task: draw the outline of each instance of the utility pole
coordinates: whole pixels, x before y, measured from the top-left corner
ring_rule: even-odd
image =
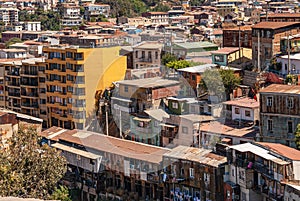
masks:
[[[122,136],[122,125],[121,112],[121,108],[119,108],[119,119],[120,123],[119,121],[120,127],[119,126],[120,133],[120,138],[124,138]]]
[[[106,119],[106,135],[108,136],[109,135],[109,131],[108,126],[109,125],[108,122],[108,105],[109,104],[105,103],[105,107]]]
[[[240,26],[241,24],[239,20],[238,22],[240,23],[238,24],[239,30],[239,40],[238,38],[239,42],[239,45],[238,43],[239,47],[239,61],[242,61],[241,60],[241,42],[240,39],[241,35],[240,31],[241,33]],[[240,63],[242,62],[238,62]]]
[[[260,73],[261,72],[260,61],[260,30],[258,30],[258,48],[257,46],[258,53],[258,57],[257,61],[258,67],[258,72]]]
[[[288,74],[292,73],[291,72],[290,63],[290,33],[288,33],[287,41],[287,45],[288,57]]]

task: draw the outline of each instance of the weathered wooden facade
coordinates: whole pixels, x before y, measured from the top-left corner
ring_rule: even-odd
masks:
[[[300,22],[260,22],[252,27],[252,58],[254,62],[253,65],[260,68],[265,68],[270,61],[272,57],[276,54],[280,53],[280,42],[281,38],[288,35],[288,34],[293,35],[298,33],[300,26]],[[258,56],[260,59],[260,64],[258,64]]]
[[[300,86],[296,85],[287,85],[273,84],[265,88],[260,91],[260,121],[261,139],[262,141],[279,143],[287,145],[287,146],[296,147],[294,133],[297,127],[300,122]]]
[[[67,158],[68,164],[68,171],[62,182],[72,187],[79,189],[81,193],[81,200],[94,200],[106,198],[117,199],[123,199],[138,200],[143,199],[162,200],[165,193],[160,171],[162,167],[163,154],[169,152],[169,149],[152,146],[115,138],[96,133],[85,131],[67,130],[57,127],[52,127],[40,133],[44,137],[44,141],[62,151],[62,154]]]
[[[248,143],[244,144],[236,145],[227,148],[227,157],[228,165],[226,165],[224,179],[224,194],[226,195],[224,200],[252,200],[263,201],[267,200],[274,201],[282,201],[285,193],[285,185],[289,182],[298,182],[299,178],[299,172],[298,168],[299,160],[299,151],[283,145],[271,143],[263,143],[255,144]]]
[[[180,200],[180,198],[186,200],[202,200],[219,201],[223,200],[223,181],[224,167],[226,162],[226,158],[222,156],[217,155],[208,150],[195,148],[184,146],[179,146],[171,150],[173,151],[164,154],[163,162],[165,167],[166,181],[165,179],[166,191],[166,197],[173,201],[176,198]]]

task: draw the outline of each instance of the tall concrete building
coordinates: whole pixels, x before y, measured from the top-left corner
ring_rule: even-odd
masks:
[[[44,47],[43,51],[47,57],[46,62],[46,70],[47,80],[46,85],[47,89],[46,93],[47,97],[48,127],[57,126],[69,129],[79,128],[80,129],[84,128],[88,123],[85,118],[91,119],[95,114],[95,108],[97,108],[97,101],[95,98],[108,87],[112,86],[112,82],[120,80],[124,78],[126,70],[126,57],[118,55],[120,47],[102,48],[82,48],[71,46],[59,47]]]

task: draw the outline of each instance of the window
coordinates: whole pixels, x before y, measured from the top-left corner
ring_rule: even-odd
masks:
[[[155,59],[158,59],[158,52],[155,52]]]
[[[195,81],[196,80],[196,76],[194,75],[192,75],[192,80]]]
[[[240,109],[239,108],[235,108],[235,114],[240,114]]]
[[[138,58],[138,51],[135,51],[135,57]]]
[[[273,131],[273,122],[270,118],[267,123],[267,127],[268,131]]]
[[[193,112],[194,114],[195,110],[195,106],[191,106],[191,112]]]
[[[288,129],[288,133],[293,133],[293,122],[292,121],[288,121],[288,126],[287,124]]]
[[[214,55],[214,60],[217,62],[224,62],[224,56],[222,55]]]
[[[187,134],[188,132],[188,127],[183,126],[182,129],[182,133],[183,133]]]
[[[267,97],[267,106],[272,106],[273,102],[273,97]]]
[[[251,112],[248,110],[245,111],[245,116],[248,117],[252,116],[251,115]]]
[[[190,178],[194,178],[194,168],[189,168],[189,170]]]
[[[40,84],[41,83],[45,83],[45,78],[41,77],[39,79]]]
[[[128,92],[128,86],[124,86],[124,92]]]
[[[176,102],[172,102],[172,108],[177,109],[178,109],[178,103]]]
[[[181,176],[184,176],[184,168],[181,168]]]
[[[294,105],[293,97],[287,97],[287,107],[291,109],[292,107],[293,109]]]

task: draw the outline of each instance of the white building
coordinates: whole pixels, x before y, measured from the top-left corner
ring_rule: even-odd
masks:
[[[29,21],[25,22],[21,22],[19,23],[23,25],[23,30],[28,31],[41,31],[41,22],[38,22]]]
[[[16,8],[0,8],[0,21],[4,22],[6,26],[8,24],[14,24],[12,23],[18,22],[18,14],[19,10]]]
[[[63,16],[61,20],[61,25],[64,26],[78,26],[82,23],[82,19],[80,13],[80,8],[77,4],[73,3],[66,3],[62,4],[62,16]]]
[[[290,69],[288,66],[288,55],[280,56],[281,57],[277,58],[277,62],[281,62],[282,63],[282,67],[280,71],[280,73],[283,75],[288,75],[290,70],[290,74],[300,74],[300,53],[296,53],[298,54],[290,55]]]
[[[27,55],[27,51],[23,49],[0,49],[0,58],[3,59],[21,58],[25,58],[29,55]]]
[[[247,98],[242,98],[234,100],[224,102],[223,104],[224,104],[226,108],[225,109],[227,113],[227,117],[233,120],[242,121],[249,121],[254,122],[258,120],[259,120],[259,102],[253,99]]]
[[[110,13],[110,6],[107,4],[89,4],[85,6],[84,7],[84,19],[89,20],[94,17],[95,18],[96,18],[100,15],[104,15],[106,18],[109,17]]]

